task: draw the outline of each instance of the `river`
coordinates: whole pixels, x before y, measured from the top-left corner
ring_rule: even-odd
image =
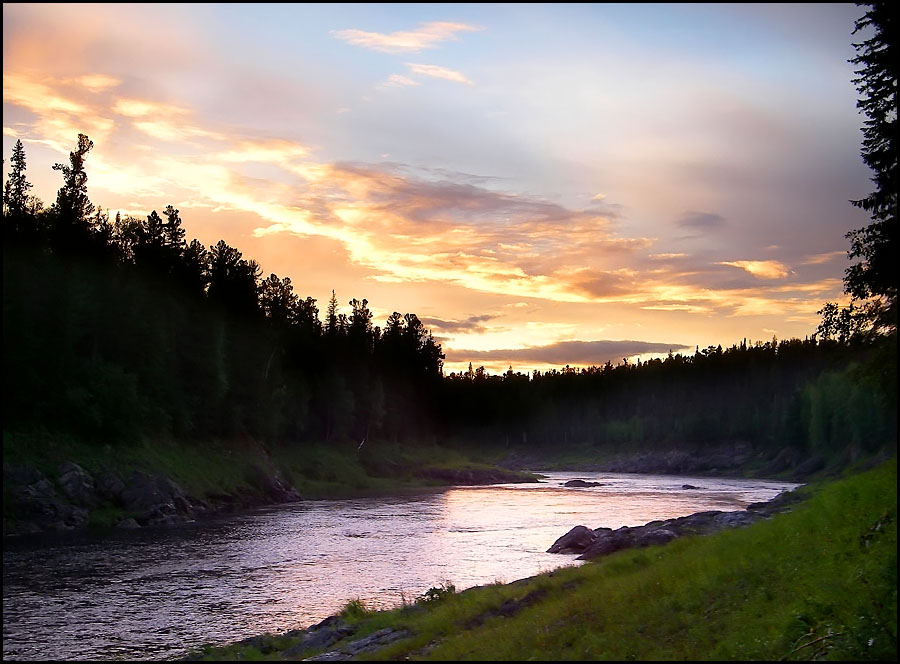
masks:
[[[173,659],[204,643],[226,644],[253,635],[305,627],[335,613],[350,600],[358,598],[371,608],[389,608],[422,595],[429,588],[450,580],[458,590],[498,581],[508,582],[576,562],[574,557],[544,553],[555,540],[575,525],[616,528],[713,509],[738,511],[750,503],[767,500],[798,485],[774,481],[598,473],[550,472],[541,483],[448,488],[401,496],[303,502],[272,507],[165,528],[6,539],[3,556],[3,660],[56,660]],[[561,483],[574,478],[602,482],[602,487],[566,488]]]

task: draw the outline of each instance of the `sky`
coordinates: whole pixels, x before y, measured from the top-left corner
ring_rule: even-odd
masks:
[[[33,193],[51,205],[62,182],[52,164],[66,161],[82,132],[95,143],[86,163],[90,200],[108,211],[142,218],[171,204],[180,209],[187,235],[211,246],[222,239],[262,265],[263,273],[290,277],[298,295],[315,297],[323,313],[333,290],[344,313],[351,299],[367,299],[378,325],[393,311],[416,313],[446,352],[445,373],[484,365],[490,373],[604,364],[737,343],[810,336],[825,301],[841,301],[849,230],[867,225],[867,216],[847,202],[870,193],[870,174],[859,157],[862,121],[852,80],[853,23],[863,12],[852,4],[747,5],[485,4],[139,4],[3,4],[3,122],[4,182],[14,142],[23,140]]]

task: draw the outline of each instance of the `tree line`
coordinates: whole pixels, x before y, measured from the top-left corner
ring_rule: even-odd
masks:
[[[367,299],[351,299],[349,313],[341,312],[334,291],[322,321],[316,299],[298,296],[289,277],[263,276],[259,264],[222,240],[208,248],[195,239],[187,243],[180,212],[171,205],[142,219],[109,215],[93,205],[87,194],[86,158],[94,143],[81,134],[67,164],[54,165],[64,178],[55,202],[48,207],[29,193],[24,146],[16,142],[3,198],[4,272],[4,426],[63,428],[104,442],[145,435],[192,437],[248,435],[269,439],[302,440],[365,439],[369,434],[398,439],[427,435],[444,356],[440,346],[414,313],[392,313],[383,327],[375,326]]]
[[[69,432],[102,444],[165,435],[184,440],[245,435],[284,443],[362,441],[369,439],[471,441],[522,448],[591,444],[600,447],[665,446],[741,440],[767,447],[789,445],[805,450],[853,445],[864,450],[895,437],[896,387],[876,374],[885,345],[859,328],[847,336],[824,323],[810,338],[713,347],[642,362],[522,374],[511,371],[493,377],[481,367],[443,376],[442,349],[415,314],[395,312],[377,327],[366,299],[350,299],[348,312],[341,311],[334,291],[322,317],[316,299],[295,294],[291,277],[263,276],[259,264],[222,240],[208,248],[195,239],[187,243],[180,212],[171,205],[142,219],[107,215],[87,197],[85,162],[93,142],[81,134],[67,164],[56,164],[64,179],[54,204],[47,208],[29,193],[22,142],[15,144],[3,200],[4,264],[4,408],[6,429],[41,427]]]

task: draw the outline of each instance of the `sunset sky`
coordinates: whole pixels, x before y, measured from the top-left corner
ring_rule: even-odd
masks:
[[[859,156],[862,122],[852,81],[853,23],[864,11],[850,4],[760,5],[53,5],[3,4],[3,180],[15,139],[23,140],[33,192],[50,205],[62,181],[51,165],[65,160],[83,132],[95,142],[87,161],[89,195],[96,206],[140,217],[171,204],[180,209],[188,236],[209,245],[223,239],[260,263],[265,275],[290,276],[300,297],[313,296],[324,314],[333,288],[345,313],[351,298],[367,298],[380,326],[392,311],[415,312],[446,352],[445,373],[483,364],[492,372],[593,364],[735,343],[812,334],[824,301],[841,299],[848,230],[866,225],[866,214],[847,203],[870,192],[869,174]]]

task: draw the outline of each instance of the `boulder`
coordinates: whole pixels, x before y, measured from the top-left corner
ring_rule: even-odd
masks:
[[[160,476],[151,475],[138,471],[132,471],[120,495],[121,504],[127,510],[137,514],[136,520],[142,525],[165,525],[192,520],[194,516],[193,507],[181,488],[170,479]]]
[[[549,553],[582,553],[587,549],[597,536],[592,530],[582,525],[573,528],[567,533],[556,540],[553,544],[547,551]]]
[[[818,454],[814,454],[804,460],[793,470],[792,475],[793,479],[800,481],[804,480],[814,473],[824,468],[826,464],[825,458]]]
[[[308,658],[303,661],[342,661],[349,660],[361,654],[374,652],[395,641],[408,637],[412,635],[408,630],[391,628],[384,628],[364,637],[346,644],[338,649]]]
[[[568,481],[563,484],[563,486],[570,487],[577,487],[582,488],[600,486],[603,484],[599,482],[587,481],[579,479],[574,479]]]
[[[122,496],[126,486],[122,479],[116,474],[108,470],[104,470],[97,473],[94,478],[94,482],[97,493],[100,498],[107,500],[116,504],[121,504],[123,500]]]
[[[278,477],[273,475],[269,476],[267,474],[262,481],[262,487],[268,497],[278,503],[296,502],[303,499],[296,489],[286,484]]]
[[[590,532],[593,537],[588,537],[583,530],[584,526],[578,526],[556,541],[547,552],[553,553],[577,552],[575,548],[589,541],[578,559],[589,560],[604,556],[623,549],[664,544],[680,536],[709,534],[726,529],[747,526],[795,502],[795,498],[781,498],[787,494],[782,494],[771,502],[751,505],[747,510],[730,512],[714,511],[699,512],[688,516],[650,522],[642,526],[620,528],[616,530],[601,527]],[[770,512],[763,508],[769,505],[773,505]]]
[[[45,530],[68,530],[85,526],[88,520],[88,510],[69,503],[57,494],[55,487],[39,470],[27,467],[4,467],[5,491],[5,498],[10,501],[9,513],[16,515],[13,522],[9,524],[9,533],[38,532]]]
[[[94,478],[78,464],[68,461],[60,465],[58,472],[59,476],[58,483],[64,495],[77,504],[88,507],[96,506],[98,501],[95,486]]]

